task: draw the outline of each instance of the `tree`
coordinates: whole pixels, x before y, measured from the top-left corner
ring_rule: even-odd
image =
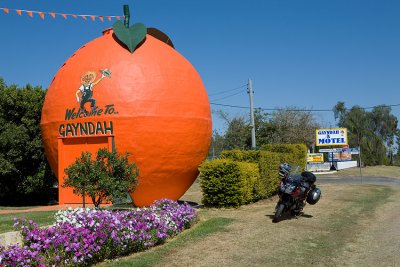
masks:
[[[221,111],[220,110],[219,115],[227,122],[227,129],[224,135],[224,140],[223,144],[224,149],[228,150],[235,149],[250,149],[251,145],[251,128],[249,122],[242,116],[237,116],[233,118],[229,118],[227,114]]]
[[[280,110],[274,112],[270,115],[271,117],[265,124],[264,128],[267,133],[265,135],[269,137],[264,140],[268,143],[277,143],[286,144],[290,143],[294,144],[299,143],[306,144],[307,147],[310,148],[314,145],[315,141],[315,130],[321,126],[316,122],[316,121],[313,115],[309,112],[302,111],[297,108],[294,107]]]
[[[269,119],[270,114],[264,112],[260,109],[255,109],[254,115],[255,123],[256,138],[256,142],[258,146],[265,144],[271,143],[271,140],[273,140],[275,135],[276,135],[276,130],[275,125],[270,122]]]
[[[376,165],[387,165],[388,163],[387,150],[385,146],[380,137],[374,134],[367,134],[365,139],[364,137],[361,144],[362,150],[362,158],[363,162],[367,165],[375,166]]]
[[[47,203],[56,197],[54,194],[56,192],[53,187],[56,181],[46,160],[42,144],[40,128],[40,122],[41,112],[46,91],[42,90],[41,87],[33,87],[29,85],[23,88],[19,88],[15,85],[7,86],[0,77],[0,189],[0,204],[5,205],[40,204]]]
[[[353,106],[350,110],[346,109],[344,102],[338,102],[334,109],[333,108],[335,117],[338,121],[338,126],[343,127],[348,129],[348,135],[349,145],[353,147],[361,147],[362,158],[365,165],[379,165],[387,163],[387,150],[393,151],[396,144],[396,138],[398,130],[397,127],[398,122],[396,117],[391,114],[391,108],[386,106],[376,106],[370,113],[358,106]],[[390,156],[393,153],[389,152]]]
[[[368,115],[365,110],[358,106],[352,107],[348,112],[341,101],[340,105],[335,106],[335,118],[339,117],[339,121],[338,126],[343,127],[348,129],[348,137],[350,145],[360,147],[363,138],[367,137],[367,134],[371,135],[371,125],[369,125],[369,120]]]
[[[74,193],[80,196],[88,195],[91,199],[97,209],[103,201],[114,201],[125,197],[127,193],[131,193],[135,190],[137,183],[137,177],[139,173],[138,169],[134,163],[129,163],[127,154],[120,156],[115,152],[109,152],[107,149],[103,148],[97,151],[95,160],[92,159],[92,154],[89,152],[82,152],[81,156],[77,158],[75,162],[65,169],[65,173],[68,175],[64,181],[64,187],[72,187]]]
[[[250,149],[251,145],[251,129],[249,123],[246,123],[244,117],[234,117],[230,122],[227,130],[225,134],[225,149]]]
[[[400,131],[398,128],[396,131],[395,138],[396,142],[397,154],[395,156],[394,163],[396,166],[400,166]]]
[[[223,135],[221,135],[218,131],[214,130],[212,136],[211,145],[209,151],[208,157],[209,159],[213,159],[219,156],[220,154],[224,149],[224,144],[225,140]]]
[[[256,142],[257,146],[260,147],[265,144],[278,143],[301,143],[306,144],[309,148],[313,146],[315,141],[315,130],[320,127],[311,113],[302,111],[297,108],[289,108],[277,111],[270,114],[264,112],[260,109],[255,109],[255,120]],[[227,122],[227,129],[224,135],[213,135],[213,141],[216,142],[218,137],[218,143],[222,145],[222,150],[227,149],[251,149],[251,129],[249,119],[247,119],[243,116],[237,116],[231,119],[225,112],[219,111],[219,116]]]
[[[370,115],[372,123],[372,131],[378,136],[382,139],[388,150],[389,162],[391,164],[393,164],[393,152],[395,148],[396,136],[398,121],[396,117],[391,114],[391,108],[387,106],[377,106],[371,111]]]

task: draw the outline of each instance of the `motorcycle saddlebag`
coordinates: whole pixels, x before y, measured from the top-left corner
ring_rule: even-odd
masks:
[[[321,196],[321,190],[319,188],[315,188],[311,190],[310,190],[307,196],[306,200],[308,204],[312,205],[316,204],[319,200]]]
[[[305,171],[301,173],[301,175],[304,179],[304,181],[305,181],[312,184],[313,182],[314,184],[316,180],[316,176],[312,173],[307,171]]]

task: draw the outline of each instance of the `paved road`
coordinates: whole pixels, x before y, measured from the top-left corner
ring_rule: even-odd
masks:
[[[368,184],[381,185],[396,186],[400,186],[400,179],[396,178],[378,177],[373,177],[363,176],[362,178],[358,176],[359,177],[333,177],[322,175],[317,175],[317,179],[316,183],[325,184]]]

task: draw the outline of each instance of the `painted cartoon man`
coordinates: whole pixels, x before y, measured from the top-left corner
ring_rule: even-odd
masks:
[[[102,74],[101,78],[100,78],[96,81],[95,82],[97,75],[95,71],[88,71],[80,77],[81,81],[81,85],[76,92],[76,98],[78,103],[80,103],[80,109],[86,113],[87,113],[87,111],[84,106],[88,101],[90,103],[91,111],[95,111],[97,108],[96,104],[96,100],[92,97],[93,95],[93,87],[99,83],[104,77],[110,77],[112,72],[106,69],[104,70],[99,70]]]

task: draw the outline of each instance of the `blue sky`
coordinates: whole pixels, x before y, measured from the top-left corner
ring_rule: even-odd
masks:
[[[344,101],[349,108],[355,105],[369,107],[384,104],[391,105],[400,104],[400,1],[358,0],[250,0],[246,1],[232,0],[144,0],[130,1],[108,0],[0,0],[0,8],[10,8],[9,15],[0,10],[0,24],[2,28],[0,43],[0,76],[9,84],[41,86],[46,89],[60,66],[82,45],[101,35],[102,30],[111,27],[114,21],[95,21],[69,18],[65,19],[57,15],[55,19],[46,14],[44,21],[35,13],[32,19],[24,12],[20,17],[13,9],[86,15],[122,15],[122,5],[129,4],[131,12],[131,23],[141,22],[150,27],[156,27],[169,35],[178,51],[190,61],[200,74],[212,103],[244,107],[250,106],[245,86],[248,79],[252,79],[254,94],[254,106],[269,109],[291,107],[320,110],[329,110],[339,101]],[[332,112],[312,112],[323,127],[336,126]],[[220,109],[232,116],[249,114],[247,109],[211,105],[213,111]],[[214,129],[223,130],[223,121],[213,112]],[[400,118],[400,106],[394,106],[391,113]]]

